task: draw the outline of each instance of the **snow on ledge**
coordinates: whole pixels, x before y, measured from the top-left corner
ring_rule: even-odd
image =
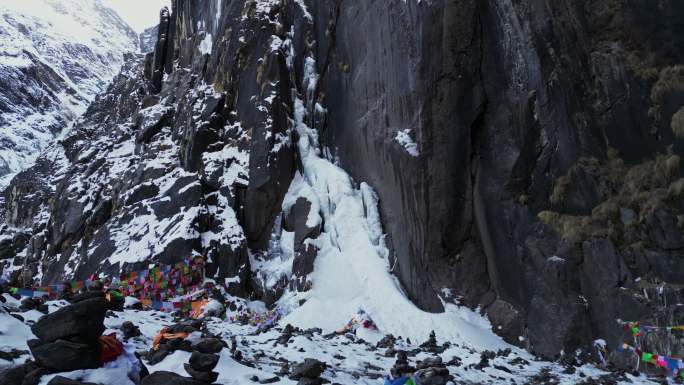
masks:
[[[403,147],[408,154],[414,157],[418,157],[420,155],[417,144],[414,140],[411,135],[411,129],[404,129],[406,130],[397,131],[396,135],[394,139],[396,141]]]

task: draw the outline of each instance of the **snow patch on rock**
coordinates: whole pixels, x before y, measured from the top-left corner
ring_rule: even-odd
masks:
[[[411,129],[407,129],[398,131],[397,132],[394,140],[401,145],[408,154],[414,157],[418,157],[420,155],[417,144],[414,140],[411,135],[412,131]]]

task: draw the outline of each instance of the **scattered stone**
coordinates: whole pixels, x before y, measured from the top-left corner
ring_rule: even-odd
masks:
[[[440,356],[437,356],[433,357],[429,357],[424,360],[417,363],[416,367],[418,370],[423,369],[434,367],[443,367],[444,365],[441,357]]]
[[[258,382],[261,384],[268,384],[275,383],[280,381],[280,377],[276,377],[278,376],[274,377],[271,378],[267,379],[265,379]]]
[[[276,343],[282,345],[286,345],[292,336],[295,330],[295,329],[291,324],[287,324],[284,328],[281,334]]]
[[[551,384],[557,384],[560,382],[557,376],[552,373],[550,368],[546,367],[541,369],[539,373],[532,377],[526,384],[532,385]]]
[[[193,351],[193,347],[191,342],[185,339],[177,338],[175,339],[167,340],[164,344],[166,345],[169,350],[173,352],[174,351],[179,350],[188,352],[192,352]]]
[[[325,371],[326,365],[325,363],[315,359],[307,358],[301,363],[295,366],[289,379],[295,380],[299,380],[303,378],[314,379],[318,378]]]
[[[162,345],[156,350],[151,349],[148,353],[146,357],[147,360],[150,365],[155,365],[160,362],[164,360],[171,352],[165,345]]]
[[[89,382],[83,382],[74,380],[61,376],[57,376],[53,378],[53,379],[49,381],[47,385],[97,385],[97,384]]]
[[[280,371],[276,374],[283,376],[289,375],[290,373],[290,368],[289,363],[288,361],[284,361],[281,365]]]
[[[501,349],[497,351],[496,355],[499,357],[508,357],[512,352],[513,351],[509,348],[504,348],[506,349]]]
[[[38,385],[41,377],[51,372],[47,369],[42,367],[38,367],[26,374],[20,385]]]
[[[297,385],[322,385],[323,383],[323,379],[319,378],[301,378],[297,383]]]
[[[520,357],[517,357],[507,362],[511,365],[517,365],[521,367],[530,365],[530,362]]]
[[[393,348],[396,342],[396,338],[391,334],[388,334],[383,337],[376,345],[377,348],[385,348],[389,349]]]
[[[184,377],[172,372],[164,371],[157,371],[147,376],[141,381],[141,385],[206,385],[201,382],[189,377]]]
[[[28,361],[22,365],[16,366],[5,370],[0,372],[0,384],[5,385],[22,385],[22,381],[27,377],[27,375],[37,369],[39,368],[36,363],[32,361]],[[36,380],[36,385],[37,383],[38,377]]]
[[[406,374],[414,373],[416,370],[415,368],[409,365],[407,352],[399,350],[396,355],[396,360],[394,366],[390,369],[390,373],[393,378],[398,378]]]
[[[141,334],[139,328],[130,321],[127,321],[122,324],[121,329],[125,340],[127,340],[131,338],[140,336]]]
[[[184,368],[188,374],[190,374],[193,379],[203,382],[208,383],[213,383],[218,377],[219,373],[211,371],[202,371],[196,370],[188,363],[184,364]]]
[[[12,361],[24,355],[29,353],[28,351],[24,350],[13,349],[9,351],[1,351],[0,349],[0,359],[8,361]]]
[[[460,357],[454,356],[445,364],[448,366],[452,366],[459,367],[462,365],[462,361]]]

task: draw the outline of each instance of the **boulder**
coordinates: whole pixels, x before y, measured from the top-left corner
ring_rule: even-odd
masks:
[[[22,382],[27,375],[38,368],[35,362],[31,361],[25,362],[25,364],[5,369],[0,371],[0,385],[22,385]]]
[[[190,374],[193,379],[206,383],[213,383],[218,377],[218,373],[210,371],[199,371],[194,369],[191,365],[186,363],[184,366],[185,370]]]
[[[210,371],[214,369],[218,363],[220,357],[215,354],[210,354],[195,352],[193,352],[189,360],[189,364],[194,370],[206,372]]]
[[[224,344],[220,339],[216,338],[204,338],[193,345],[193,349],[201,353],[209,354],[214,353],[218,353],[224,348]]]
[[[147,376],[141,381],[141,385],[205,385],[203,382],[195,380],[191,378],[181,376],[175,373],[164,371],[159,371],[151,374]]]
[[[40,301],[36,299],[32,298],[26,298],[21,301],[21,307],[20,307],[22,311],[27,311],[36,309],[40,303]]]
[[[66,377],[61,376],[57,376],[50,380],[47,385],[97,385],[97,384],[89,382],[83,382],[71,379]]]
[[[69,371],[80,369],[90,369],[97,368],[101,366],[99,359],[99,350],[97,344],[85,344],[62,340],[58,340],[54,342],[42,343],[36,340],[29,340],[28,343],[32,353],[38,364],[42,367],[60,372]]]
[[[55,312],[42,317],[38,322],[31,327],[32,332],[42,341],[47,342],[51,342],[61,339],[69,339],[75,337],[79,337],[85,340],[95,340],[104,332],[105,328],[103,323],[106,311],[106,302],[104,298],[97,297],[84,300],[63,308]]]
[[[299,380],[303,378],[314,379],[319,377],[324,371],[326,367],[325,363],[315,359],[307,358],[301,363],[296,365],[292,371],[292,374],[290,375],[290,379],[295,380]]]
[[[85,291],[74,296],[69,300],[72,304],[84,301],[85,300],[95,298],[104,298],[105,294],[101,291]]]
[[[127,339],[139,336],[141,335],[141,333],[138,327],[131,322],[127,321],[122,324],[121,329],[123,333],[124,339],[128,340]]]
[[[147,360],[150,365],[154,365],[164,360],[171,352],[166,346],[162,345],[159,349],[155,350],[151,350],[149,354],[147,356]]]
[[[12,349],[8,351],[0,351],[0,360],[12,361],[22,356],[23,355],[28,354],[28,351],[24,350]]]
[[[322,385],[323,383],[323,379],[319,378],[301,378],[297,383],[297,385]]]
[[[49,374],[50,370],[40,367],[36,367],[36,368],[28,372],[25,376],[21,382],[21,385],[39,385],[40,379],[43,375]]]

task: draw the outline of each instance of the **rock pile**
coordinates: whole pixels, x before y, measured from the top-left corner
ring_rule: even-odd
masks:
[[[161,362],[167,356],[177,350],[192,352],[188,363],[184,364],[184,368],[191,378],[179,376],[173,373],[162,372],[143,384],[160,384],[167,385],[165,381],[175,384],[210,384],[217,380],[219,373],[212,371],[217,366],[220,357],[218,353],[227,345],[224,341],[208,333],[201,320],[184,321],[165,328],[160,333],[158,344],[147,353],[146,358],[151,365]]]
[[[425,352],[436,353],[443,353],[449,346],[447,342],[443,345],[439,345],[437,341],[435,333],[433,329],[430,334],[428,340],[420,345],[421,350]]]
[[[325,381],[320,377],[327,367],[326,363],[314,359],[308,358],[301,363],[295,366],[290,375],[290,379],[298,381],[297,385],[322,385]]]
[[[141,385],[205,385],[204,383],[195,380],[191,378],[185,377],[172,372],[164,371],[159,371],[151,374],[147,376],[142,380]]]
[[[392,379],[398,379],[402,377],[413,377],[416,383],[423,385],[445,385],[453,379],[440,356],[429,357],[421,361],[418,361],[415,367],[411,366],[408,360],[408,354],[404,351],[399,350],[396,354],[396,361],[390,371]]]
[[[415,372],[417,368],[410,366],[408,361],[408,357],[405,351],[400,350],[396,352],[396,362],[390,370],[391,376],[394,378],[399,378],[405,375],[411,374]]]
[[[138,327],[131,322],[129,321],[125,321],[121,326],[121,330],[123,334],[124,340],[128,341],[128,339],[141,336],[141,333]]]
[[[100,367],[98,339],[105,330],[104,321],[106,310],[106,302],[103,293],[90,292],[85,294],[90,294],[75,299],[73,304],[41,318],[31,329],[38,339],[29,340],[28,345],[39,367],[58,372],[95,368]]]
[[[75,298],[72,304],[40,318],[30,329],[37,338],[27,342],[35,361],[30,360],[22,365],[14,367],[0,374],[0,385],[33,385],[38,384],[42,376],[50,373],[71,371],[81,369],[93,369],[101,366],[99,338],[105,329],[104,321],[107,305],[103,292],[88,292]],[[48,308],[43,301],[29,300],[25,299],[22,303],[22,309],[44,311]],[[52,385],[81,384],[58,376],[48,383]]]
[[[202,353],[194,351],[191,356],[188,363],[184,364],[185,371],[190,374],[193,379],[206,383],[213,383],[218,377],[218,373],[213,371],[219,360],[219,355],[208,353]]]
[[[443,362],[441,357],[435,356],[436,357],[431,357],[417,363],[416,368],[417,370],[414,376],[421,385],[446,385],[449,381],[453,380],[453,376],[450,375],[449,371]]]
[[[192,352],[193,349],[191,341],[185,338],[175,338],[171,339],[161,338],[159,345],[149,350],[145,356],[149,364],[153,365],[159,363],[170,354],[177,350]],[[164,333],[173,334],[182,334],[189,335],[195,333],[199,333],[202,326],[201,321],[193,321],[189,322],[182,322],[169,327],[164,330]]]

